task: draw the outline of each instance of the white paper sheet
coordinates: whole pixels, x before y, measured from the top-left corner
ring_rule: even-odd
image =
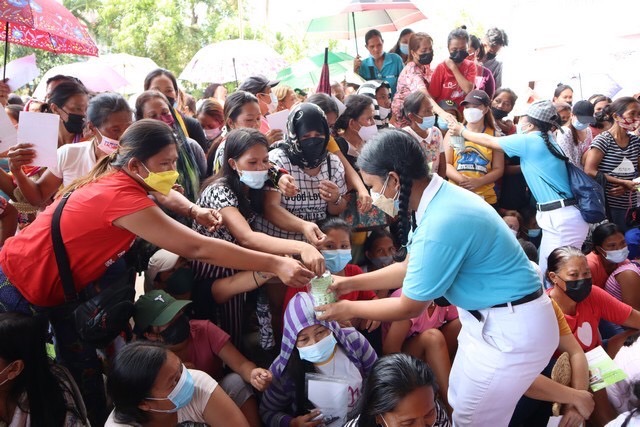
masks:
[[[548,427],[557,427],[559,426],[562,419],[562,416],[551,416],[549,419],[547,426]],[[584,425],[585,424],[580,424],[580,427],[583,427]]]
[[[345,382],[336,382],[320,380],[316,380],[307,378],[308,397],[309,401],[314,405],[314,407],[320,410],[324,420],[324,424],[328,427],[341,426],[346,421],[348,396],[348,384]]]
[[[36,58],[35,53],[27,56],[14,60],[7,64],[5,76],[8,80],[7,83],[11,91],[15,91],[30,82],[34,79],[39,76],[40,72],[36,64]]]
[[[19,128],[17,134],[17,142],[33,144],[36,151],[36,156],[32,164],[33,166],[52,167],[57,164],[57,152],[59,123],[60,119],[58,115],[46,113],[23,112],[23,110],[20,114]]]
[[[284,110],[274,113],[270,114],[266,116],[267,121],[271,129],[281,129],[286,135],[286,127],[287,121],[289,114],[289,110]]]
[[[17,143],[17,131],[13,124],[10,120],[4,108],[0,108],[0,152],[4,152]]]

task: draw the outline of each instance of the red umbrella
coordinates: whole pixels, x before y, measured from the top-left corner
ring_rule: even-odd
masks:
[[[319,93],[324,93],[330,96],[331,94],[331,87],[329,75],[328,54],[328,48],[325,48],[324,63],[322,67],[320,78],[316,92]]]
[[[5,67],[8,59],[8,44],[13,43],[57,53],[63,53],[94,56],[98,56],[98,48],[84,27],[71,12],[60,3],[55,0],[0,0],[0,37],[5,39]]]

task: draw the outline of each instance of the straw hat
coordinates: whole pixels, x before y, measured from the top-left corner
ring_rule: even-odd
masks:
[[[557,360],[552,370],[551,375],[552,380],[566,386],[569,386],[571,382],[571,376],[572,370],[570,362],[569,354],[567,352],[563,352]],[[553,416],[559,416],[560,414],[562,404],[555,402],[552,407],[552,412]]]

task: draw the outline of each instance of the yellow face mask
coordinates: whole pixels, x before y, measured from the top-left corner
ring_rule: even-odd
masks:
[[[147,170],[148,174],[147,178],[142,178],[139,174],[138,177],[140,178],[150,187],[154,190],[164,195],[168,195],[173,186],[176,182],[179,177],[179,173],[174,170],[162,172],[152,172],[142,163],[143,167]]]

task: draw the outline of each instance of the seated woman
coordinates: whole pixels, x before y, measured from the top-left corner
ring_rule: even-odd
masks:
[[[298,293],[291,300],[285,312],[285,326],[280,354],[270,367],[274,381],[264,394],[260,406],[260,412],[263,421],[268,427],[314,425],[319,425],[323,420],[312,421],[323,414],[309,401],[305,380],[305,373],[317,373],[327,376],[344,378],[348,384],[347,397],[343,408],[345,414],[354,408],[361,394],[363,380],[368,376],[377,357],[374,350],[363,336],[353,328],[341,328],[337,322],[318,321],[315,315],[312,297],[307,293]]]
[[[448,133],[445,138],[447,165],[447,177],[456,184],[483,197],[486,202],[497,208],[497,198],[495,183],[504,175],[504,152],[479,145],[468,140],[464,140],[464,146],[455,148],[452,144],[452,135]],[[495,137],[497,134],[495,128],[495,120],[491,111],[491,100],[484,91],[473,90],[466,97],[462,103],[464,119],[464,124],[470,131],[489,135]]]
[[[21,427],[50,425],[67,427],[88,426],[89,424],[82,396],[69,372],[49,359],[45,346],[46,325],[34,318],[15,313],[0,313],[0,409],[0,425]]]
[[[439,307],[433,300],[420,315],[412,319],[384,323],[383,328],[383,353],[387,354],[403,352],[418,358],[422,360],[433,368],[440,387],[440,397],[450,412],[452,411],[448,404],[447,396],[449,385],[449,377],[451,369],[451,364],[457,349],[457,340],[461,326],[456,306]],[[401,297],[401,288],[392,293],[390,297]]]
[[[270,371],[258,367],[244,356],[231,342],[228,334],[207,320],[189,320],[184,312],[190,301],[178,301],[163,291],[152,291],[141,296],[136,303],[135,322],[134,331],[138,339],[144,339],[165,344],[167,348],[176,354],[188,368],[203,371],[219,382],[221,387],[232,399],[240,409],[252,427],[260,427],[257,402],[251,386],[262,392],[269,386],[272,377]],[[223,363],[232,372],[225,375],[222,371]]]
[[[224,125],[224,119],[223,106],[216,100],[212,98],[202,100],[197,109],[196,117],[203,129],[207,142],[204,148],[205,153],[207,153],[211,150],[215,151],[222,140],[222,129]]]
[[[107,390],[115,406],[104,426],[108,427],[129,426],[172,426],[185,422],[204,423],[212,427],[248,427],[249,424],[240,410],[222,389],[217,382],[204,372],[187,368],[175,354],[160,344],[146,341],[138,341],[125,346],[114,359],[107,382]]]
[[[370,272],[390,265],[394,262],[393,257],[396,251],[396,247],[394,243],[393,237],[387,229],[382,228],[372,230],[365,241],[364,246],[364,251],[366,262],[361,268],[363,272]]]
[[[606,425],[606,427],[635,427],[640,426],[640,405],[636,404],[633,409],[621,414],[615,419]],[[640,401],[640,382],[636,382],[634,385],[633,390],[634,397],[636,401]]]
[[[388,427],[422,425],[427,425],[437,427],[450,427],[451,423],[447,414],[442,406],[437,400],[438,387],[434,374],[425,362],[412,356],[402,353],[398,353],[384,356],[376,361],[369,376],[366,380],[362,394],[357,407],[345,427],[373,427],[384,426]]]
[[[593,285],[600,288],[604,288],[609,277],[613,272],[629,263],[628,257],[629,251],[623,234],[614,223],[603,223],[596,227],[593,232],[591,238],[593,247],[591,251],[586,257],[592,277]]]
[[[598,325],[601,319],[605,319],[615,324],[636,329],[640,329],[640,312],[614,298],[598,287],[592,287],[591,275],[586,258],[579,249],[569,246],[563,246],[552,251],[548,258],[546,279],[553,286],[547,291],[549,295],[559,306],[564,314],[569,326],[581,347],[586,352],[602,344],[601,338],[598,332]],[[596,406],[592,419],[597,422],[610,421],[615,414],[608,401],[603,389],[594,394]],[[627,334],[619,334],[609,340],[606,347],[610,356],[614,357],[625,338]]]

